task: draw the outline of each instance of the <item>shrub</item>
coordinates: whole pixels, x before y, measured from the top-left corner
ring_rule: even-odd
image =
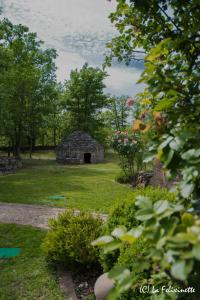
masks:
[[[126,174],[122,171],[120,173],[116,175],[115,180],[116,181],[119,183],[124,184],[131,183],[132,179],[130,178],[132,177]]]
[[[138,225],[138,222],[135,216],[135,205],[136,197],[140,195],[142,195],[146,197],[149,197],[153,203],[156,201],[164,199],[169,201],[172,202],[175,200],[175,194],[170,192],[166,189],[159,188],[147,187],[148,188],[141,189],[137,189],[130,194],[129,195],[125,200],[121,201],[119,200],[114,206],[111,210],[109,214],[108,221],[106,225],[107,230],[105,231],[108,233],[113,230],[116,226],[123,225],[128,229],[130,229],[134,226]]]
[[[101,234],[101,229],[102,221],[88,214],[82,213],[75,216],[73,213],[65,212],[59,215],[58,219],[51,219],[49,222],[50,230],[47,234],[43,243],[42,247],[45,252],[50,259],[55,262],[66,264],[69,268],[90,268],[91,266],[98,265],[98,254],[97,249],[91,246],[91,242]]]
[[[148,187],[143,189],[138,189],[129,195],[126,199],[122,201],[118,201],[114,207],[111,210],[106,224],[103,228],[103,234],[106,235],[110,234],[115,228],[124,225],[129,231],[133,227],[139,225],[139,221],[136,219],[135,212],[135,202],[137,196],[142,195],[150,198],[153,203],[159,200],[165,199],[171,202],[175,201],[175,194],[170,192],[166,189]],[[106,272],[110,270],[117,262],[121,254],[124,250],[123,246],[119,249],[117,249],[112,252],[104,253],[102,250],[100,253],[100,262],[103,268]],[[139,251],[140,252],[141,248]]]

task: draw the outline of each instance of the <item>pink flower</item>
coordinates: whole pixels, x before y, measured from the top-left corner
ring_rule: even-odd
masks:
[[[121,143],[123,141],[120,139],[119,138],[118,143]]]
[[[133,106],[134,102],[135,101],[131,98],[128,98],[127,100],[127,104],[129,107]]]
[[[124,141],[124,143],[128,143],[129,139],[128,141],[128,138],[125,138]]]

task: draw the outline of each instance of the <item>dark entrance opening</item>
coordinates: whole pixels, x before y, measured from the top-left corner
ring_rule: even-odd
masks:
[[[91,153],[85,153],[84,156],[84,163],[88,164],[91,163]]]

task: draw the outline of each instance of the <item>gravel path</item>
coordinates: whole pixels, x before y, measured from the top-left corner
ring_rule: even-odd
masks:
[[[24,225],[30,225],[36,227],[48,229],[48,219],[53,217],[57,217],[59,213],[63,212],[65,210],[61,208],[50,207],[45,205],[33,205],[25,204],[5,203],[0,203],[0,222],[5,223],[12,223]]]
[[[24,225],[29,225],[40,228],[47,229],[48,227],[48,219],[57,217],[59,213],[60,213],[66,210],[64,208],[60,208],[52,207],[44,205],[33,205],[25,204],[5,203],[0,203],[0,222],[5,223],[12,223]],[[99,216],[104,220],[106,220],[107,216],[103,214],[99,214],[93,213],[94,216]],[[75,213],[79,213],[79,211],[75,211]]]

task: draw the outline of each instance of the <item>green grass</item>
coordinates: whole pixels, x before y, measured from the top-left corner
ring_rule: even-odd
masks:
[[[59,300],[64,299],[62,292],[60,291],[55,273],[50,269],[40,248],[40,245],[45,235],[46,232],[31,228],[33,227],[5,224],[0,224],[0,247],[18,247],[22,248],[22,252],[18,257],[10,259],[0,259],[0,300],[32,300],[36,299],[49,300]]]
[[[86,211],[95,211],[108,212],[110,208],[116,200],[125,198],[132,191],[129,187],[118,183],[114,181],[116,174],[120,172],[116,157],[112,154],[107,155],[105,163],[99,164],[83,165],[73,166],[57,164],[52,153],[48,153],[48,158],[47,160],[44,152],[39,154],[36,154],[32,160],[26,159],[24,161],[24,168],[15,174],[0,177],[0,202],[8,202],[34,204],[43,204],[78,209]],[[66,197],[63,199],[55,200],[48,198],[51,196],[55,196],[60,195]]]

